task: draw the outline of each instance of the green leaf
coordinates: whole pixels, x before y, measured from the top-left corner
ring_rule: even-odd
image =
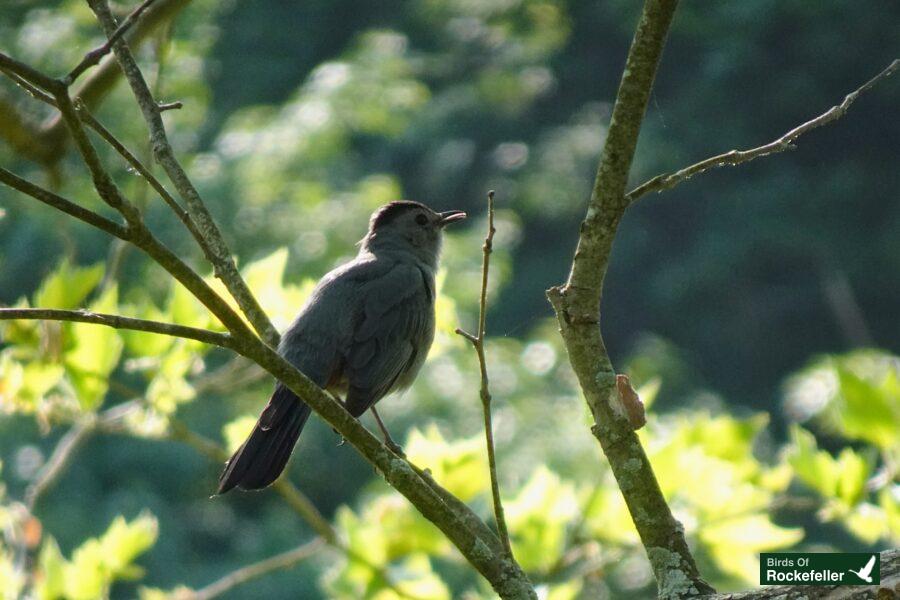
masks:
[[[837,489],[837,497],[849,506],[853,506],[862,501],[865,495],[865,488],[866,482],[870,475],[871,466],[868,460],[850,448],[843,448],[838,456],[837,465],[838,474]]]
[[[20,593],[24,587],[25,581],[25,573],[17,569],[12,554],[7,552],[0,543],[0,599],[5,600],[16,600],[20,598]]]
[[[468,501],[479,494],[486,493],[490,488],[490,479],[483,439],[480,435],[451,442],[445,440],[436,425],[430,424],[424,433],[416,429],[411,431],[404,447],[407,454],[413,462],[431,470],[433,478],[463,501]]]
[[[118,363],[122,350],[123,342],[117,331],[111,328],[88,323],[67,323],[68,336],[74,345],[65,352],[64,362],[78,396],[79,404],[84,411],[93,411],[101,405],[108,388],[108,378]],[[118,307],[116,287],[111,287],[91,305],[90,310],[98,312],[116,312]]]
[[[841,434],[850,439],[864,440],[884,450],[900,446],[900,385],[896,369],[889,369],[880,382],[866,381],[846,368],[838,367],[837,371],[840,385],[840,393],[830,414],[837,424]]]
[[[175,338],[165,335],[133,330],[124,330],[119,333],[123,338],[127,355],[143,358],[160,356],[168,350],[175,342]],[[147,303],[139,307],[129,307],[124,312],[139,318],[162,322],[168,322],[172,321],[172,315],[166,311],[161,310],[151,304]]]
[[[131,572],[130,567],[135,558],[154,545],[158,535],[158,523],[155,517],[147,513],[143,513],[129,523],[121,516],[116,518],[101,539],[101,545],[106,557],[106,562],[109,566],[114,577]]]
[[[33,298],[34,306],[45,308],[72,309],[77,308],[87,296],[101,281],[104,273],[104,264],[100,263],[86,267],[72,267],[65,258],[56,269],[42,283]]]
[[[720,570],[743,580],[749,584],[757,581],[759,572],[759,553],[792,547],[804,538],[803,528],[784,528],[773,524],[766,514],[755,514],[728,520],[724,522],[707,524],[699,529],[699,536]]]
[[[296,315],[297,310],[302,306],[314,286],[306,285],[299,286],[293,285],[283,285],[283,279],[288,257],[288,252],[286,248],[280,248],[271,254],[259,260],[250,263],[241,271],[244,278],[265,311],[277,328],[282,329],[286,327]]]
[[[222,432],[228,452],[233,453],[240,447],[252,431],[257,419],[251,415],[244,415],[233,420],[225,425]]]
[[[566,528],[577,511],[577,503],[572,485],[562,482],[558,476],[542,465],[534,473],[514,500],[506,502],[505,510],[515,556],[525,570],[539,570],[546,569],[555,564],[564,549]]]
[[[886,513],[881,507],[868,503],[861,503],[845,516],[841,520],[848,530],[865,543],[871,545],[889,534],[889,526]]]
[[[792,425],[790,431],[791,442],[787,449],[787,460],[794,469],[797,476],[803,483],[826,498],[833,498],[837,496],[839,475],[837,465],[833,458],[825,451],[819,451],[814,435],[798,425]]]
[[[111,583],[117,579],[133,579],[142,572],[131,563],[142,553],[154,545],[158,535],[158,525],[156,519],[146,512],[130,522],[118,516],[103,535],[85,541],[75,550],[71,561],[64,566],[66,599],[79,600],[93,600],[107,595]]]
[[[884,512],[887,523],[888,531],[894,546],[900,545],[900,484],[891,484],[882,489],[878,494],[879,505]]]
[[[53,537],[48,536],[43,543],[38,560],[38,566],[36,578],[35,595],[40,600],[54,600],[65,596],[65,571],[67,563],[60,551],[57,542]]]

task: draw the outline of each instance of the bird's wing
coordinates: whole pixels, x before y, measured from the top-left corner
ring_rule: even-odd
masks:
[[[283,335],[278,352],[321,387],[326,387],[340,377],[346,349],[351,345],[355,326],[361,309],[361,291],[367,281],[377,278],[388,272],[388,266],[373,260],[358,259],[334,269],[321,279],[296,318]]]
[[[875,555],[872,555],[867,563],[860,573],[860,576],[864,578],[869,576],[874,566],[876,559]]]
[[[348,410],[358,417],[393,388],[397,381],[416,361],[420,353],[427,353],[428,348],[422,347],[422,332],[430,327],[432,294],[427,278],[417,266],[398,263],[381,277],[371,279],[360,290],[361,304],[349,351],[346,356],[345,371],[349,386],[346,402]]]

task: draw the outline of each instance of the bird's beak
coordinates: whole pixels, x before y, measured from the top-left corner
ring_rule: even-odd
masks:
[[[453,210],[454,211],[449,211],[438,213],[440,219],[438,222],[439,226],[442,227],[455,222],[461,221],[467,218],[467,214],[463,211]]]

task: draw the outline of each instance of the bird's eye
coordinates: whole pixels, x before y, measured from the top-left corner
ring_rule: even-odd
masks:
[[[418,214],[415,220],[415,222],[421,226],[425,226],[428,222],[427,216],[423,214]]]

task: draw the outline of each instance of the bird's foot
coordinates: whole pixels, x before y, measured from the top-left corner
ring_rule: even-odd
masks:
[[[388,438],[384,440],[385,445],[395,454],[402,458],[406,458],[405,452],[403,451],[402,447],[391,439]]]

